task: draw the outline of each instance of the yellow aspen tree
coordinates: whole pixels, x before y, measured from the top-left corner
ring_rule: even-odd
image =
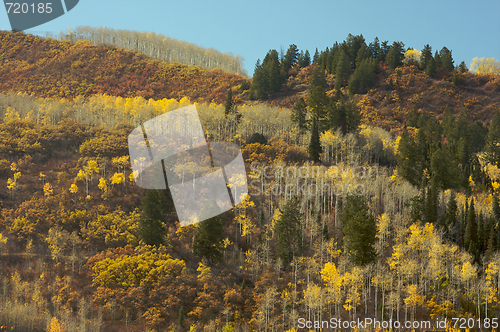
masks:
[[[310,283],[304,291],[304,298],[306,305],[308,309],[308,320],[311,320],[311,316],[312,316],[312,320],[317,320],[316,317],[316,311],[320,308],[321,304],[321,294],[322,290],[320,286],[319,286],[314,283]]]
[[[390,220],[387,214],[383,212],[383,214],[377,217],[376,220],[376,224],[377,232],[376,236],[378,239],[377,253],[378,255],[382,255],[385,247],[389,245],[385,242],[389,234]]]
[[[337,316],[339,312],[339,306],[341,302],[342,298],[342,291],[341,293],[342,287],[343,279],[339,272],[334,263],[327,262],[321,272],[322,279],[326,284],[330,299],[329,304],[333,301],[335,310],[335,316]]]
[[[470,71],[471,71],[477,74],[483,74],[487,73],[500,74],[500,61],[492,57],[492,58],[479,57],[475,57],[472,61],[472,62],[470,66]]]
[[[416,306],[421,305],[424,303],[425,296],[419,294],[418,291],[418,286],[414,284],[411,285],[407,286],[407,289],[408,297],[405,298],[404,301],[406,305],[411,307],[411,320],[413,321],[415,318],[415,310]]]
[[[73,200],[76,204],[76,194],[78,191],[78,187],[77,185],[73,183],[70,187],[69,192],[70,190],[70,193],[74,196]]]
[[[467,297],[469,297],[471,293],[471,282],[473,278],[477,277],[477,267],[474,266],[468,261],[462,265],[460,277],[462,281],[466,284],[465,293]]]
[[[131,182],[132,186],[133,184],[138,177],[138,171],[134,171],[132,172],[131,172],[129,176],[129,181]]]
[[[8,178],[7,183],[7,188],[10,193],[11,199],[13,199],[16,186],[15,180],[14,182],[11,178]]]
[[[115,172],[113,176],[112,176],[110,180],[112,185],[119,184],[123,183],[125,181],[124,174],[122,173],[117,173]]]
[[[43,188],[44,196],[50,197],[53,193],[53,188],[48,181],[44,186]]]
[[[99,181],[98,188],[104,192],[102,193],[106,193],[107,191],[107,187],[106,180],[104,178],[100,178]]]
[[[420,60],[420,51],[415,49],[408,49],[404,54],[404,56],[403,63],[407,64],[411,64],[413,63],[418,64]]]
[[[247,213],[247,209],[255,206],[254,202],[250,200],[250,195],[244,194],[246,195],[242,202],[236,207],[236,212],[235,221],[240,224],[241,230],[241,235],[248,237],[251,242],[251,234],[255,226],[252,220]]]
[[[485,317],[488,317],[488,305],[489,303],[493,304],[493,300],[498,303],[498,284],[497,279],[499,275],[499,267],[497,262],[494,261],[489,263],[485,271],[486,275],[485,280],[486,291],[485,302]]]
[[[56,317],[53,317],[47,327],[48,332],[66,332],[65,324],[60,322],[59,321]]]
[[[124,174],[125,177],[126,175],[125,168],[130,166],[129,158],[128,154],[127,156],[118,157],[114,157],[112,160],[113,166],[114,164],[117,168],[119,173],[120,169]],[[123,183],[125,184],[125,180]]]
[[[359,291],[363,284],[363,277],[362,270],[358,267],[353,267],[352,273],[346,272],[343,278],[344,283],[347,287],[347,290],[345,302],[343,306],[345,310],[349,312],[349,316],[356,318],[356,310],[357,306],[361,304],[360,300],[361,300]],[[350,315],[353,314],[353,316]]]

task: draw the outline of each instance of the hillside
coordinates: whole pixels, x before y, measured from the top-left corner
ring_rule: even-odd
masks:
[[[483,324],[474,330],[495,329],[500,312],[500,121],[497,76],[438,70],[431,76],[414,65],[401,63],[390,68],[376,58],[358,60],[354,71],[345,54],[332,59],[347,63],[334,73],[322,54],[314,62],[280,62],[278,52],[269,52],[250,84],[241,77],[219,71],[205,71],[197,67],[162,63],[135,52],[78,42],[72,43],[2,32],[0,56],[0,213],[0,325],[11,331],[31,332],[78,331],[146,331],[193,332],[278,331],[295,332],[327,318],[330,323],[323,331],[349,330],[343,323],[372,318],[386,325],[365,329],[387,332],[388,321],[401,323],[400,330],[444,330],[437,322]],[[149,119],[195,102],[208,142],[233,142],[240,146],[245,165],[248,194],[236,208],[190,226],[180,227],[177,207],[191,202],[200,180],[188,182],[189,194],[175,204],[171,190],[148,190],[138,187],[142,176],[132,171],[127,140],[132,130]],[[173,166],[183,184],[189,173],[207,172],[205,167],[188,157]],[[353,94],[357,68],[365,68],[373,79]],[[197,132],[198,127],[180,122],[185,132]],[[458,325],[448,325],[446,331],[459,332]]]
[[[399,133],[404,124],[408,124],[408,120],[412,111],[422,115],[441,119],[447,105],[456,116],[461,110],[467,110],[471,118],[489,124],[495,111],[500,109],[500,75],[486,74],[474,74],[470,72],[458,73],[458,84],[452,84],[453,73],[446,73],[442,71],[433,79],[414,66],[403,66],[396,70],[381,66],[375,75],[374,84],[366,93],[358,94],[353,96],[361,110],[364,124]],[[290,70],[290,76],[281,91],[270,95],[267,101],[272,105],[291,108],[299,97],[307,98],[309,94],[309,82],[314,64],[305,68],[294,68]],[[329,96],[334,93],[334,75],[327,75],[326,79],[327,83],[326,91]],[[347,89],[343,92],[347,94]]]
[[[64,98],[72,99],[78,96],[87,96],[98,94],[126,97],[138,96],[156,99],[189,97],[192,101],[223,102],[226,96],[228,88],[236,86],[245,81],[244,77],[224,72],[220,69],[204,70],[199,67],[175,63],[171,64],[151,59],[138,52],[105,46],[97,46],[84,41],[73,43],[23,34],[0,31],[0,92],[24,92],[40,97]]]
[[[197,65],[204,69],[213,69],[218,68],[231,73],[246,76],[246,72],[243,68],[241,56],[223,53],[213,49],[207,49],[187,42],[166,37],[160,34],[125,30],[116,30],[108,28],[96,28],[80,26],[65,33],[61,32],[58,38],[62,40],[67,40],[74,42],[81,40],[87,40],[94,44],[99,45],[113,46],[140,52],[152,58],[170,63],[175,62],[179,62],[183,64]]]

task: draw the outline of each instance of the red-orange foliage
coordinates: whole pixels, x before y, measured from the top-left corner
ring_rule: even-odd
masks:
[[[184,65],[177,63],[171,64],[151,59],[144,55],[133,51],[112,47],[97,46],[85,41],[79,41],[75,43],[30,35],[0,31],[0,38],[0,75],[0,91],[26,92],[41,97],[73,98],[79,95],[87,96],[99,93],[124,97],[140,96],[153,99],[189,97],[191,101],[206,102],[224,102],[228,88],[233,87],[244,81],[243,77],[218,70],[204,70],[197,66]]]

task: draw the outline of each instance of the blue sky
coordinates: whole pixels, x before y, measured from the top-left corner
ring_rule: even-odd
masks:
[[[253,74],[254,65],[258,58],[262,59],[268,50],[274,48],[279,50],[281,46],[286,50],[293,42],[300,49],[309,49],[312,55],[316,47],[321,51],[336,41],[342,42],[349,33],[363,35],[368,43],[378,36],[381,41],[403,41],[406,47],[421,49],[429,42],[435,52],[445,46],[452,50],[456,65],[463,60],[469,65],[473,57],[494,57],[500,60],[500,1],[426,1],[372,1],[293,1],[220,1],[214,2],[193,0],[182,1],[80,0],[79,5],[63,16],[25,32],[41,34],[47,31],[57,33],[68,28],[82,25],[152,32],[158,33],[205,47],[211,47],[223,52],[238,54],[245,58],[244,65],[249,75]],[[0,30],[11,30],[6,12],[0,9]]]

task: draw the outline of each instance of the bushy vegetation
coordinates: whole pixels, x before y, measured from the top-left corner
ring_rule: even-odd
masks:
[[[3,78],[0,84],[0,92],[24,92],[41,97],[63,98],[72,99],[78,96],[88,96],[96,94],[105,94],[123,97],[134,97],[138,96],[157,99],[189,97],[192,101],[223,102],[228,88],[237,86],[246,80],[240,75],[226,73],[220,69],[204,70],[197,66],[182,64],[176,62],[170,63],[154,60],[139,52],[111,46],[97,46],[85,40],[79,40],[74,43],[24,34],[20,32],[13,33],[0,30],[0,74]]]

